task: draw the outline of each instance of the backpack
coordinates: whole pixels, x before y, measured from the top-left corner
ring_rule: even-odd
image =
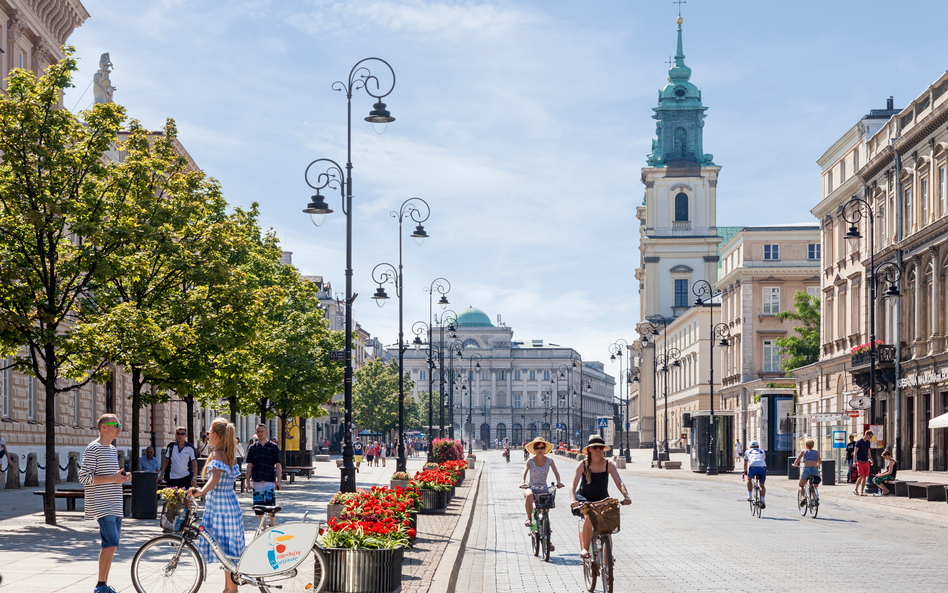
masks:
[[[170,480],[171,465],[171,455],[176,444],[173,440],[166,448],[166,458],[169,460],[165,470],[163,478],[166,483]],[[195,478],[191,471],[191,464],[187,463],[188,471],[188,480]],[[186,443],[184,451],[189,447],[194,448],[190,443]],[[196,453],[194,457],[197,457]]]

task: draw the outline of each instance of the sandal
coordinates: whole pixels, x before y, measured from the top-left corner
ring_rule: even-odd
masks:
[[[551,542],[549,545],[550,552],[555,551],[555,547]]]
[[[590,556],[589,551],[584,549],[580,551],[580,554],[581,558],[586,559],[588,559]]]
[[[531,527],[532,525],[532,520],[529,519],[525,521],[524,525],[527,527]]]
[[[855,488],[853,492],[855,496],[856,495],[859,496],[858,490],[856,489]]]

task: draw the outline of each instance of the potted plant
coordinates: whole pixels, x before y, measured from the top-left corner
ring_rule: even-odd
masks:
[[[158,492],[164,504],[164,508],[160,517],[160,524],[163,530],[167,532],[173,531],[175,519],[178,514],[186,506],[186,489],[180,488],[163,488]]]
[[[406,472],[395,472],[392,476],[390,480],[390,484],[392,489],[399,488],[408,488],[411,478],[411,476]]]
[[[393,519],[399,522],[407,521],[409,529],[416,530],[417,520],[417,512],[420,506],[420,494],[416,488],[401,488],[373,487],[369,490],[359,490],[352,496],[347,498],[343,504],[342,519],[350,521],[381,521]]]
[[[325,531],[318,539],[326,554],[328,574],[327,590],[354,593],[387,593],[400,589],[401,583],[404,548],[409,544],[415,532],[392,518],[381,521],[341,521],[331,518]]]
[[[330,500],[327,506],[327,521],[328,521],[334,518],[341,518],[344,508],[344,504],[349,500],[357,498],[359,492],[349,493],[337,492]]]
[[[439,464],[448,461],[458,461],[464,459],[464,450],[461,441],[452,439],[435,438],[432,443],[432,459]]]
[[[416,473],[411,483],[420,490],[422,503],[421,514],[440,514],[445,512],[448,504],[448,493],[454,485],[454,480],[450,473],[443,469],[427,469]]]

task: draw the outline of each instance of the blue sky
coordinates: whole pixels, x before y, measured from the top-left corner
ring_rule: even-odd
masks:
[[[362,92],[353,97],[354,260],[357,321],[387,344],[397,340],[397,308],[393,301],[380,310],[372,301],[371,267],[382,261],[397,263],[397,225],[388,213],[412,195],[426,199],[433,209],[426,227],[432,238],[419,248],[405,235],[405,325],[428,317],[427,285],[437,277],[447,277],[454,311],[472,305],[512,326],[519,340],[540,339],[578,349],[586,359],[608,360],[608,345],[620,338],[632,341],[639,312],[634,272],[639,260],[635,209],[644,194],[639,178],[654,131],[652,113],[675,46],[677,7],[670,1],[454,1],[446,0],[244,1],[174,0],[143,2],[82,0],[92,17],[69,38],[81,59],[79,73],[64,103],[84,109],[92,102],[91,88],[83,94],[103,52],[111,52],[116,101],[152,130],[170,116],[178,122],[181,139],[198,164],[220,181],[231,205],[261,204],[263,223],[277,230],[302,273],[324,275],[338,292],[344,289],[345,222],[337,196],[330,203],[335,212],[317,229],[301,211],[312,193],[302,179],[308,162],[323,157],[345,162],[346,101],[330,87],[363,58],[377,55],[393,65],[398,82],[386,102],[396,120],[381,137],[362,121],[374,101]],[[717,221],[720,226],[813,221],[809,211],[819,200],[818,156],[870,109],[883,107],[890,94],[901,108],[948,69],[943,37],[948,2],[918,1],[907,11],[890,2],[845,0],[784,3],[692,0],[683,5],[685,59],[708,107],[704,148],[720,166]]]

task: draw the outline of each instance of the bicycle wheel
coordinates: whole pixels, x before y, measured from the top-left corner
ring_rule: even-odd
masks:
[[[587,591],[591,593],[595,591],[598,577],[598,568],[596,564],[597,551],[594,536],[589,548],[589,556],[582,559],[583,563],[584,579]]]
[[[759,488],[755,488],[754,496],[754,500],[757,518],[761,518],[762,512],[762,506]]]
[[[132,561],[131,572],[133,586],[137,593],[171,592],[178,593],[196,593],[205,579],[205,565],[195,547],[178,536],[164,535],[148,541],[137,551]]]
[[[812,518],[816,519],[818,514],[819,508],[819,499],[818,490],[811,486],[810,495],[810,499],[809,503],[810,511]]]
[[[262,579],[265,585],[258,588],[263,593],[274,593],[278,591],[282,593],[318,593],[326,589],[327,569],[325,556],[319,548],[314,548],[302,563],[293,571]]]
[[[541,542],[539,528],[539,520],[538,513],[534,510],[532,525],[530,535],[532,542],[534,556],[539,556],[541,547]]]
[[[542,540],[543,560],[549,563],[551,543],[551,533],[549,517],[547,513],[543,513],[542,523],[538,526]]]
[[[805,517],[807,513],[809,504],[805,494],[798,490],[797,495],[797,508],[801,515]]]
[[[605,535],[600,538],[600,569],[602,581],[602,587],[603,593],[613,593],[613,562],[611,537]]]

